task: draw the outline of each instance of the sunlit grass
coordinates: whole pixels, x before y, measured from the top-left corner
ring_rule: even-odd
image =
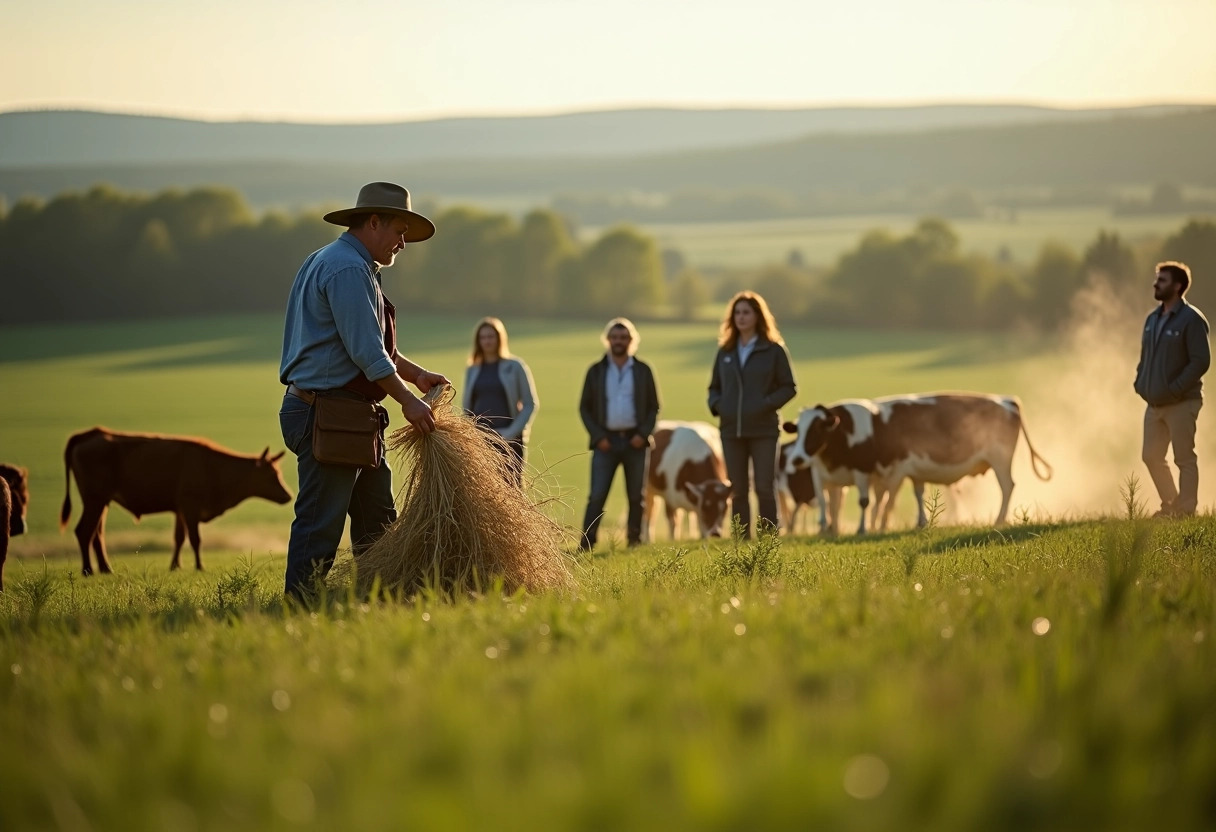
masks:
[[[338,595],[311,614],[286,612],[279,599],[283,559],[214,552],[207,573],[167,572],[167,551],[117,559],[115,576],[81,579],[72,560],[19,561],[0,605],[0,828],[249,829],[324,828],[844,828],[848,829],[1209,828],[1214,818],[1209,789],[1216,773],[1214,520],[1203,518],[1166,524],[1129,520],[1062,526],[1015,526],[1002,532],[949,528],[830,543],[809,539],[648,547],[584,559],[576,592],[380,605]],[[1134,562],[1114,550],[1139,528],[1144,535]],[[1114,615],[1108,588],[1115,577],[1125,586]]]

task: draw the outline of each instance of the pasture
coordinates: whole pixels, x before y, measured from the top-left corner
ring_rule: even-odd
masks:
[[[27,466],[31,472],[30,536],[13,540],[14,551],[35,555],[68,553],[76,548],[71,532],[58,535],[58,515],[64,492],[63,449],[69,434],[99,424],[113,429],[204,436],[241,453],[282,450],[277,414],[282,395],[277,378],[282,323],[277,315],[6,328],[0,338],[0,389],[11,392],[0,400],[0,460]],[[1041,343],[1022,337],[789,329],[786,334],[799,384],[799,397],[784,411],[794,419],[798,406],[852,396],[944,389],[1026,394],[1031,376],[1051,365],[1053,354]],[[545,473],[538,486],[563,498],[558,518],[567,525],[581,522],[589,474],[586,435],[578,415],[578,400],[586,368],[603,353],[598,339],[602,322],[507,321],[512,347],[532,368],[541,401],[528,450],[528,464]],[[715,346],[716,324],[642,323],[639,356],[655,367],[662,399],[661,419],[708,420],[706,389]],[[444,372],[460,387],[476,318],[432,317],[402,311],[402,351],[429,369]],[[282,549],[292,509],[250,500],[202,529],[204,549],[217,543],[259,555]],[[163,546],[172,538],[169,517],[151,515],[136,526],[120,507],[108,519],[112,549],[125,539],[128,552]],[[604,528],[610,532],[623,512],[619,477]],[[290,488],[295,488],[294,462],[289,454],[283,466]],[[1110,505],[1117,501],[1117,478],[1108,485]],[[1027,402],[1032,431],[1035,426],[1034,402]],[[399,410],[393,410],[395,427],[403,424]],[[74,497],[74,524],[80,501]]]
[[[204,435],[241,452],[278,451],[278,316],[12,328],[0,334],[0,458],[32,468],[31,535],[13,539],[0,615],[0,829],[568,828],[573,829],[793,828],[963,830],[1209,828],[1216,823],[1216,652],[1216,522],[1211,515],[1168,524],[1138,520],[1119,500],[1119,482],[1136,468],[1136,446],[1085,473],[1088,486],[1115,519],[1091,519],[1065,494],[1018,485],[1014,525],[1002,531],[950,525],[865,538],[659,543],[626,551],[619,545],[623,506],[615,495],[605,527],[618,538],[575,565],[580,587],[571,595],[420,599],[408,605],[370,605],[339,593],[311,615],[286,612],[279,601],[290,508],[252,500],[201,528],[206,572],[168,573],[171,524],[156,515],[135,526],[120,508],[108,518],[115,576],[81,579],[74,538],[55,532],[64,487],[62,448],[69,433],[92,426]],[[1092,427],[1054,418],[1055,392],[1090,366],[1033,338],[787,330],[803,405],[850,396],[951,388],[1022,394],[1036,447],[1060,468]],[[507,321],[514,349],[533,367],[541,402],[529,462],[547,469],[540,486],[564,495],[563,521],[581,519],[588,469],[576,403],[585,368],[600,355],[598,322]],[[702,419],[714,326],[643,323],[641,354],[656,368],[667,418]],[[403,312],[399,331],[406,354],[460,382],[474,318],[432,318]],[[977,484],[978,515],[996,513],[995,482]],[[1139,410],[1113,411],[1137,429]]]

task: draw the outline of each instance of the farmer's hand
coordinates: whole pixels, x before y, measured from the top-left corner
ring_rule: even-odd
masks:
[[[446,376],[439,373],[425,371],[420,373],[415,382],[415,386],[424,394],[430,391],[433,387],[445,384],[450,385],[451,383]]]
[[[402,405],[402,413],[405,419],[417,430],[422,434],[428,434],[434,430],[435,424],[434,414],[429,406],[419,398],[413,398]]]
[[[611,448],[611,443],[609,439],[605,437],[600,440],[596,445],[597,449],[603,452],[608,452]]]
[[[644,438],[638,435],[634,435],[630,440],[631,447],[635,449],[640,449],[645,446],[646,442]]]

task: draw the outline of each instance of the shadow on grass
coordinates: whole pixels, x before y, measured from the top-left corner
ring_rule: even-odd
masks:
[[[929,554],[939,554],[962,548],[1017,543],[1038,537],[1049,532],[1055,532],[1090,524],[1092,519],[1045,523],[1030,523],[1000,528],[986,526],[946,528],[930,532],[924,551]],[[849,546],[867,546],[887,542],[913,542],[922,534],[921,530],[907,529],[892,532],[880,533],[869,533],[864,535],[842,534],[838,536],[808,535],[792,536],[788,539],[800,542]]]

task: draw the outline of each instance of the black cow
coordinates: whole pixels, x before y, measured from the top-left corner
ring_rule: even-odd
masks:
[[[29,500],[28,481],[28,473],[26,469],[6,464],[0,464],[0,576],[0,591],[4,590],[3,579],[3,567],[6,560],[10,537],[22,534],[26,531],[26,514]]]

